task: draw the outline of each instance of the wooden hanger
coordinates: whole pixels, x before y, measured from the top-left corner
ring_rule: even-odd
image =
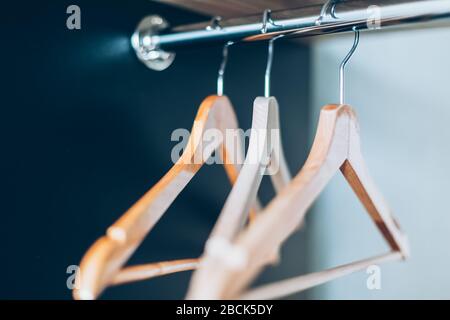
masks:
[[[285,158],[282,145],[278,103],[276,99],[270,96],[270,79],[273,59],[274,43],[281,36],[272,38],[269,42],[268,49],[268,56],[265,74],[265,83],[264,97],[257,97],[254,101],[253,107],[252,124],[248,149],[244,165],[226,201],[221,213],[208,241],[207,245],[214,245],[213,242],[233,238],[246,220],[246,215],[255,199],[264,174],[268,173],[274,186],[276,193],[280,192],[291,180],[291,176]],[[265,15],[270,14],[270,10],[266,10]]]
[[[179,260],[176,260],[161,262],[152,263],[141,265],[125,267],[119,272],[116,275],[112,280],[111,285],[119,285],[132,282],[147,280],[157,277],[174,273],[185,271],[193,270],[197,268],[200,262],[200,259],[183,259]]]
[[[273,252],[278,251],[284,241],[296,230],[303,220],[305,213],[336,172],[340,170],[366,209],[388,243],[393,253],[392,257],[405,259],[408,255],[408,243],[406,237],[402,234],[387,205],[370,178],[360,149],[360,141],[356,117],[350,106],[344,105],[326,105],[321,112],[318,127],[312,149],[304,166],[288,186],[258,215],[253,224],[240,234],[237,239],[230,245],[244,256],[245,264],[240,268],[230,268],[227,263],[220,262],[228,258],[216,259],[215,263],[208,263],[214,270],[214,276],[210,277],[207,291],[208,295],[193,294],[189,298],[198,299],[206,298],[210,299],[237,297],[262,268],[270,262],[270,257]],[[313,280],[306,278],[312,284],[316,282],[321,283],[324,275],[320,273]],[[304,289],[304,281],[299,281],[298,287]],[[349,265],[343,269],[347,270],[353,266]]]
[[[336,172],[340,170],[368,212],[390,247],[392,252],[382,256],[357,262],[322,272],[274,284],[243,295],[243,297],[258,298],[278,297],[282,295],[296,292],[363,268],[368,263],[375,263],[395,259],[404,259],[409,255],[408,241],[401,231],[399,225],[392,216],[388,206],[370,178],[361,151],[359,129],[355,114],[351,107],[344,104],[344,68],[358,45],[360,32],[355,29],[355,40],[352,48],[340,65],[340,105],[327,105],[321,109],[318,127],[312,149],[303,168],[286,188],[282,190],[258,216],[253,223],[236,238],[224,245],[232,255],[218,253],[202,263],[208,267],[209,276],[207,284],[204,278],[191,286],[187,297],[191,299],[221,299],[236,298],[271,260],[272,252],[278,252],[283,243],[301,224],[308,209]],[[238,254],[241,263],[238,265],[226,262]]]
[[[197,113],[187,146],[179,160],[161,179],[157,184],[153,187],[138,201],[116,222],[108,229],[106,235],[98,239],[83,257],[77,277],[78,289],[74,290],[74,299],[94,299],[109,285],[134,281],[148,278],[177,271],[190,270],[198,264],[198,260],[194,259],[189,262],[184,260],[130,267],[119,271],[171,204],[213,152],[214,150],[219,151],[229,178],[232,183],[236,180],[243,161],[243,148],[239,141],[234,141],[230,144],[227,140],[223,141],[216,139],[205,149],[202,140],[205,132],[210,129],[218,129],[225,138],[227,129],[238,130],[238,123],[232,105],[226,96],[209,96],[202,103]],[[254,205],[254,210],[260,210],[257,200]],[[249,215],[254,217],[254,211]]]
[[[202,262],[192,276],[188,294],[188,299],[191,295],[196,296],[196,290],[208,290],[208,282],[215,272],[213,265],[209,265],[209,261],[213,261],[216,254],[229,256],[227,262],[232,265],[238,265],[242,263],[242,256],[239,251],[234,250],[228,245],[236,236],[246,217],[246,213],[250,205],[255,198],[265,172],[269,170],[271,180],[278,194],[292,179],[286,163],[281,142],[279,119],[279,108],[276,99],[270,96],[270,75],[273,56],[273,42],[278,38],[274,38],[269,41],[269,51],[265,82],[265,97],[259,97],[255,99],[253,108],[252,129],[245,163],[233,187],[216,224],[206,244]],[[270,259],[274,262],[278,260],[278,251],[272,251]]]
[[[402,253],[396,251],[363,260],[354,262],[341,266],[321,271],[308,274],[285,280],[279,281],[256,288],[245,293],[239,297],[239,299],[246,300],[264,300],[281,298],[325,283],[352,273],[366,269],[370,266],[402,259]]]
[[[272,170],[270,177],[276,192],[280,192],[291,180],[291,176],[288,169],[283,152],[280,135],[278,104],[274,97],[267,98],[263,97],[257,97],[254,102],[252,126],[247,154],[244,164],[234,185],[226,201],[221,213],[211,234],[210,239],[217,237],[229,239],[233,238],[246,220],[246,215],[255,199],[264,174],[269,170]]]

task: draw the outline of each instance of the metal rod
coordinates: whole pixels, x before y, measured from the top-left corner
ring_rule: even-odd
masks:
[[[240,40],[252,41],[270,38],[279,33],[285,33],[289,36],[295,36],[302,37],[317,34],[351,31],[355,25],[361,30],[371,28],[374,19],[378,19],[380,27],[432,20],[444,17],[450,17],[450,0],[422,0],[418,1],[386,0],[370,1],[350,0],[335,4],[335,14],[337,19],[329,16],[323,17],[321,25],[317,26],[316,21],[323,6],[316,6],[279,12],[272,12],[271,18],[276,24],[268,24],[266,33],[261,32],[262,23],[260,15],[247,19],[251,22],[244,24],[240,24],[239,19],[231,20],[222,20],[220,30],[206,30],[206,26],[198,25],[173,28],[173,32],[159,36],[159,42],[162,48],[169,49],[180,45],[206,41]],[[380,16],[376,16],[378,7]]]
[[[140,29],[133,34],[132,42],[137,52],[140,51],[142,61],[143,51],[147,57],[146,63],[154,57],[160,59],[172,51],[182,46],[190,46],[205,43],[211,44],[215,42],[224,44],[228,41],[250,41],[267,40],[282,34],[287,38],[313,36],[323,34],[350,32],[356,28],[360,30],[370,30],[381,29],[392,26],[398,26],[412,23],[425,22],[450,17],[450,0],[342,0],[335,3],[332,12],[321,13],[323,6],[317,5],[301,8],[275,12],[270,13],[271,23],[267,23],[264,27],[260,14],[244,18],[224,19],[220,21],[220,28],[210,28],[211,22],[179,26],[163,30],[153,27],[150,32]],[[316,22],[320,16],[320,23]]]

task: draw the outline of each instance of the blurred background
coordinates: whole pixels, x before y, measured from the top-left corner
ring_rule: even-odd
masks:
[[[1,72],[1,217],[0,248],[1,256],[0,273],[7,276],[0,282],[0,299],[72,299],[66,284],[69,266],[78,264],[86,250],[106,229],[171,167],[172,131],[178,128],[190,129],[198,107],[205,96],[215,93],[217,72],[221,59],[221,47],[187,48],[178,52],[174,64],[164,72],[152,71],[139,62],[128,40],[137,24],[147,14],[160,14],[174,25],[209,20],[209,16],[147,0],[124,1],[112,0],[44,1],[3,5],[0,22],[3,44],[0,52]],[[360,272],[291,297],[302,299],[373,299],[450,298],[449,256],[445,246],[450,240],[450,219],[445,196],[450,191],[449,148],[450,129],[446,121],[450,116],[450,105],[446,98],[450,81],[450,28],[413,29],[362,33],[360,44],[347,69],[347,102],[353,105],[359,116],[364,154],[374,179],[392,207],[411,243],[411,258],[406,262],[381,265],[381,290],[367,290],[367,273]],[[292,173],[296,174],[304,162],[312,142],[321,105],[338,101],[338,66],[354,40],[351,35],[318,37],[307,41],[276,41],[271,93],[279,100],[284,150]],[[372,222],[342,177],[337,175],[307,215],[305,226],[289,239],[283,249],[281,263],[266,270],[256,282],[263,283],[323,269],[378,254],[388,249]],[[230,190],[230,186],[222,166],[204,166],[176,200],[131,259],[130,264],[200,256],[204,244]],[[263,94],[267,43],[231,46],[225,78],[225,94],[230,97],[243,130],[250,128],[253,99]],[[179,299],[184,297],[191,273],[187,272],[108,289],[101,299]],[[66,9],[71,3],[81,7],[81,30],[68,30]],[[265,177],[260,194],[261,201],[266,204],[274,195],[270,182]]]
[[[450,60],[445,58],[450,46],[450,28],[431,28],[396,31],[362,33],[359,47],[349,64],[347,75],[347,102],[355,108],[359,118],[363,152],[372,176],[393,210],[410,242],[411,256],[405,263],[390,263],[381,266],[382,285],[380,290],[366,290],[367,273],[361,272],[313,289],[310,298],[356,299],[450,299],[450,277],[446,274],[450,267],[450,255],[446,247],[450,240],[450,216],[446,201],[450,188],[450,129],[446,121],[450,118],[450,103],[447,98],[450,81]],[[338,174],[316,203],[315,212],[311,213],[312,230],[308,230],[308,263],[315,270],[355,260],[362,256],[369,256],[386,250],[387,246],[342,176]],[[336,90],[329,89],[338,87],[337,65],[353,40],[353,35],[339,37],[328,37],[314,43],[311,48],[312,113],[315,120],[320,106],[330,101],[336,101],[338,97]]]

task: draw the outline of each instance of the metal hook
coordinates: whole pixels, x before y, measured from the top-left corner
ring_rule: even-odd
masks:
[[[341,61],[339,72],[339,94],[340,98],[339,101],[341,105],[344,104],[345,100],[345,67],[355,51],[359,43],[359,31],[355,26],[353,29],[355,35],[354,40],[353,46],[352,47],[342,62]]]
[[[272,12],[271,9],[266,9],[265,11],[264,9],[262,23],[261,33],[267,33],[268,28],[267,27],[268,24],[272,24],[270,25],[275,26],[281,27],[282,25],[277,25],[271,17]]]
[[[316,26],[320,26],[322,22],[324,17],[327,15],[328,11],[328,9],[330,9],[330,13],[333,18],[337,18],[335,12],[335,8],[337,3],[341,1],[339,0],[327,0],[322,7],[321,10],[319,17],[316,19],[315,24]],[[330,7],[331,5],[331,9]]]
[[[223,82],[224,76],[224,74],[227,63],[228,57],[228,48],[235,43],[232,41],[228,41],[224,46],[222,51],[223,57],[218,73],[217,84],[217,95],[222,97],[223,93],[224,81]]]
[[[206,30],[210,31],[213,30],[221,30],[222,28],[221,24],[220,24],[223,18],[220,16],[214,16],[211,20],[210,24],[206,27]]]
[[[284,36],[285,35],[279,35],[269,40],[268,51],[268,56],[265,74],[265,78],[264,95],[266,97],[270,97],[270,79],[272,67],[274,49],[273,48],[274,41]]]

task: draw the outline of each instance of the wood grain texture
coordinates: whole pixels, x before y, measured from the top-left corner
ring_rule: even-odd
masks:
[[[358,126],[355,115],[351,107],[344,105],[329,105],[322,108],[319,120],[319,124],[311,151],[305,164],[289,185],[258,215],[255,222],[242,232],[232,244],[235,249],[245,253],[246,257],[246,265],[240,269],[232,269],[225,262],[227,257],[204,259],[203,264],[209,268],[209,278],[207,282],[191,284],[188,294],[188,298],[195,299],[212,299],[233,298],[237,297],[270,261],[270,255],[279,250],[284,242],[301,224],[307,211],[315,200],[338,170],[342,172],[388,243],[393,252],[399,252],[401,258],[406,258],[409,252],[407,239],[403,234],[392,216],[388,207],[370,178],[361,153]],[[319,283],[322,279],[314,279]]]
[[[244,1],[240,0],[158,0],[156,1],[172,5],[208,15],[213,16],[219,15],[225,18],[231,18],[262,13],[265,9],[278,10],[290,9],[295,8],[312,5],[323,4],[324,0],[248,0]]]
[[[187,145],[181,157],[167,173],[123,215],[108,230],[106,235],[97,240],[84,256],[80,264],[80,270],[77,274],[78,289],[74,290],[74,299],[94,299],[108,286],[113,282],[116,275],[171,204],[213,152],[218,149],[223,159],[229,159],[233,156],[233,163],[224,167],[232,183],[235,180],[242,165],[244,157],[243,146],[238,143],[229,145],[226,141],[215,139],[206,148],[202,140],[206,131],[210,129],[219,130],[224,138],[228,129],[238,130],[238,125],[234,110],[227,97],[209,96],[203,102],[199,108]],[[132,281],[133,277],[141,277],[155,268],[149,265],[133,269],[125,274],[126,281]]]

